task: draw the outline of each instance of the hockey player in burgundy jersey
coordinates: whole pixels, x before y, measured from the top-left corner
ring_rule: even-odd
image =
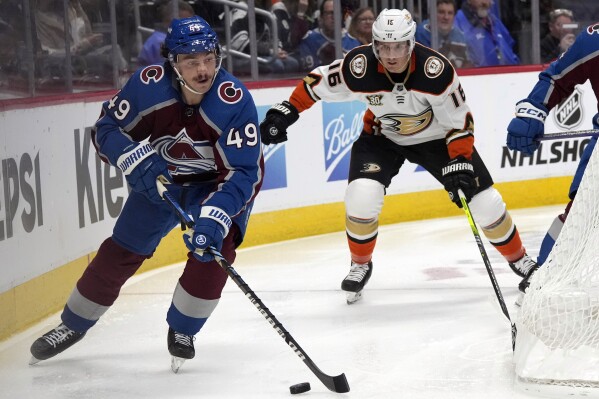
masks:
[[[572,94],[577,85],[590,81],[597,100],[597,110],[599,110],[599,22],[588,27],[579,34],[572,46],[544,71],[540,73],[538,81],[527,98],[518,102],[516,106],[516,116],[508,125],[507,144],[508,148],[528,154],[532,154],[539,146],[538,138],[544,136],[544,122],[549,111]],[[560,232],[578,188],[588,161],[597,141],[596,135],[588,143],[581,158],[569,190],[570,201],[567,205],[564,213],[556,217],[542,242],[537,264],[542,265],[547,258]],[[599,113],[594,115],[592,121],[594,129],[599,129]],[[520,283],[520,290],[524,291],[528,286],[528,277]]]
[[[527,254],[500,194],[493,186],[493,180],[474,146],[473,119],[457,75],[448,60],[435,51],[416,43],[414,39],[416,24],[407,10],[384,9],[373,24],[373,44],[352,49],[343,59],[315,69],[299,83],[288,100],[271,107],[261,125],[262,142],[266,144],[284,142],[287,138],[286,129],[299,118],[299,113],[309,108],[317,101],[363,101],[368,107],[364,117],[364,130],[352,147],[348,185],[345,197],[346,229],[351,257],[350,271],[340,287],[348,293],[348,303],[359,299],[360,293],[372,273],[372,257],[378,233],[378,221],[386,188],[406,160],[419,164],[443,184],[453,202],[461,206],[457,190],[462,190],[470,203],[471,210],[489,241],[506,259],[514,271],[523,277],[536,265]]]
[[[161,239],[179,223],[178,217],[157,192],[156,179],[161,175],[172,183],[168,188],[195,220],[195,228],[184,235],[184,242],[189,251],[187,263],[175,289],[166,319],[168,324],[168,349],[175,360],[194,358],[193,340],[217,305],[228,276],[206,249],[212,247],[220,251],[230,264],[236,257],[235,249],[242,243],[254,199],[262,185],[263,161],[256,108],[249,92],[237,79],[220,67],[221,57],[219,42],[214,31],[201,17],[195,17],[172,20],[162,49],[167,61],[162,65],[151,65],[138,70],[112,99],[104,103],[93,133],[94,144],[101,158],[123,171],[131,190],[111,236],[102,243],[96,256],[87,268],[68,299],[61,316],[62,324],[35,341],[31,347],[32,363],[52,357],[79,341],[115,301],[122,286],[154,252]]]

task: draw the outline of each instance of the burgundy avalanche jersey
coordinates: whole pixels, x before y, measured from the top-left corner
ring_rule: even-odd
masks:
[[[152,65],[139,69],[113,98],[103,104],[101,115],[92,134],[95,147],[103,160],[115,166],[119,157],[142,141],[147,140],[166,161],[175,183],[200,182],[213,180],[217,182],[215,191],[207,197],[202,205],[220,208],[233,218],[244,212],[260,189],[263,175],[263,163],[257,113],[254,102],[249,92],[240,81],[221,68],[211,88],[206,94],[199,105],[191,106],[184,103],[172,67],[165,65]]]
[[[573,44],[566,52],[539,75],[539,81],[532,90],[529,98],[545,105],[550,110],[571,94],[577,84],[583,84],[589,79],[598,102],[598,112],[599,109],[599,22],[586,28],[580,33]]]

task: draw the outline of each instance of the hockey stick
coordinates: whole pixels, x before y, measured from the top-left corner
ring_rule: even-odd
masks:
[[[589,136],[599,136],[599,129],[589,129],[591,130],[570,131],[566,132],[562,132],[548,133],[543,136],[536,139],[536,141],[545,141],[557,139],[570,138],[584,137]]]
[[[511,324],[512,340],[512,348],[514,351],[517,331],[515,323],[512,322],[500,288],[487,254],[480,235],[464,194],[461,189],[458,191],[462,206],[467,217],[481,256],[484,263],[492,285],[502,311],[505,316]]]
[[[345,374],[343,373],[337,376],[330,376],[322,372],[315,364],[297,342],[262,301],[248,285],[225,258],[218,251],[213,248],[209,248],[210,253],[214,255],[215,259],[220,266],[236,284],[246,296],[285,341],[314,374],[329,390],[339,393],[347,393],[350,389]],[[187,214],[159,179],[157,183],[158,190],[162,197],[171,207],[187,227],[193,229],[195,224],[192,218]]]

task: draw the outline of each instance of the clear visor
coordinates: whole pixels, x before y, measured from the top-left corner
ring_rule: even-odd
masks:
[[[383,42],[375,41],[374,44],[379,57],[390,58],[404,58],[410,54],[410,41],[390,42]]]

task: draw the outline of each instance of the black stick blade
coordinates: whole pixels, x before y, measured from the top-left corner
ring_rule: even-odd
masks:
[[[346,393],[350,391],[350,388],[346,377],[344,373],[341,373],[343,374],[333,377],[334,389],[335,387],[334,391],[338,393]]]
[[[301,348],[297,348],[305,355],[303,361],[319,380],[331,391],[339,393],[345,393],[351,391],[346,377],[344,373],[337,376],[332,376],[328,375],[320,370],[309,357],[305,354]]]

